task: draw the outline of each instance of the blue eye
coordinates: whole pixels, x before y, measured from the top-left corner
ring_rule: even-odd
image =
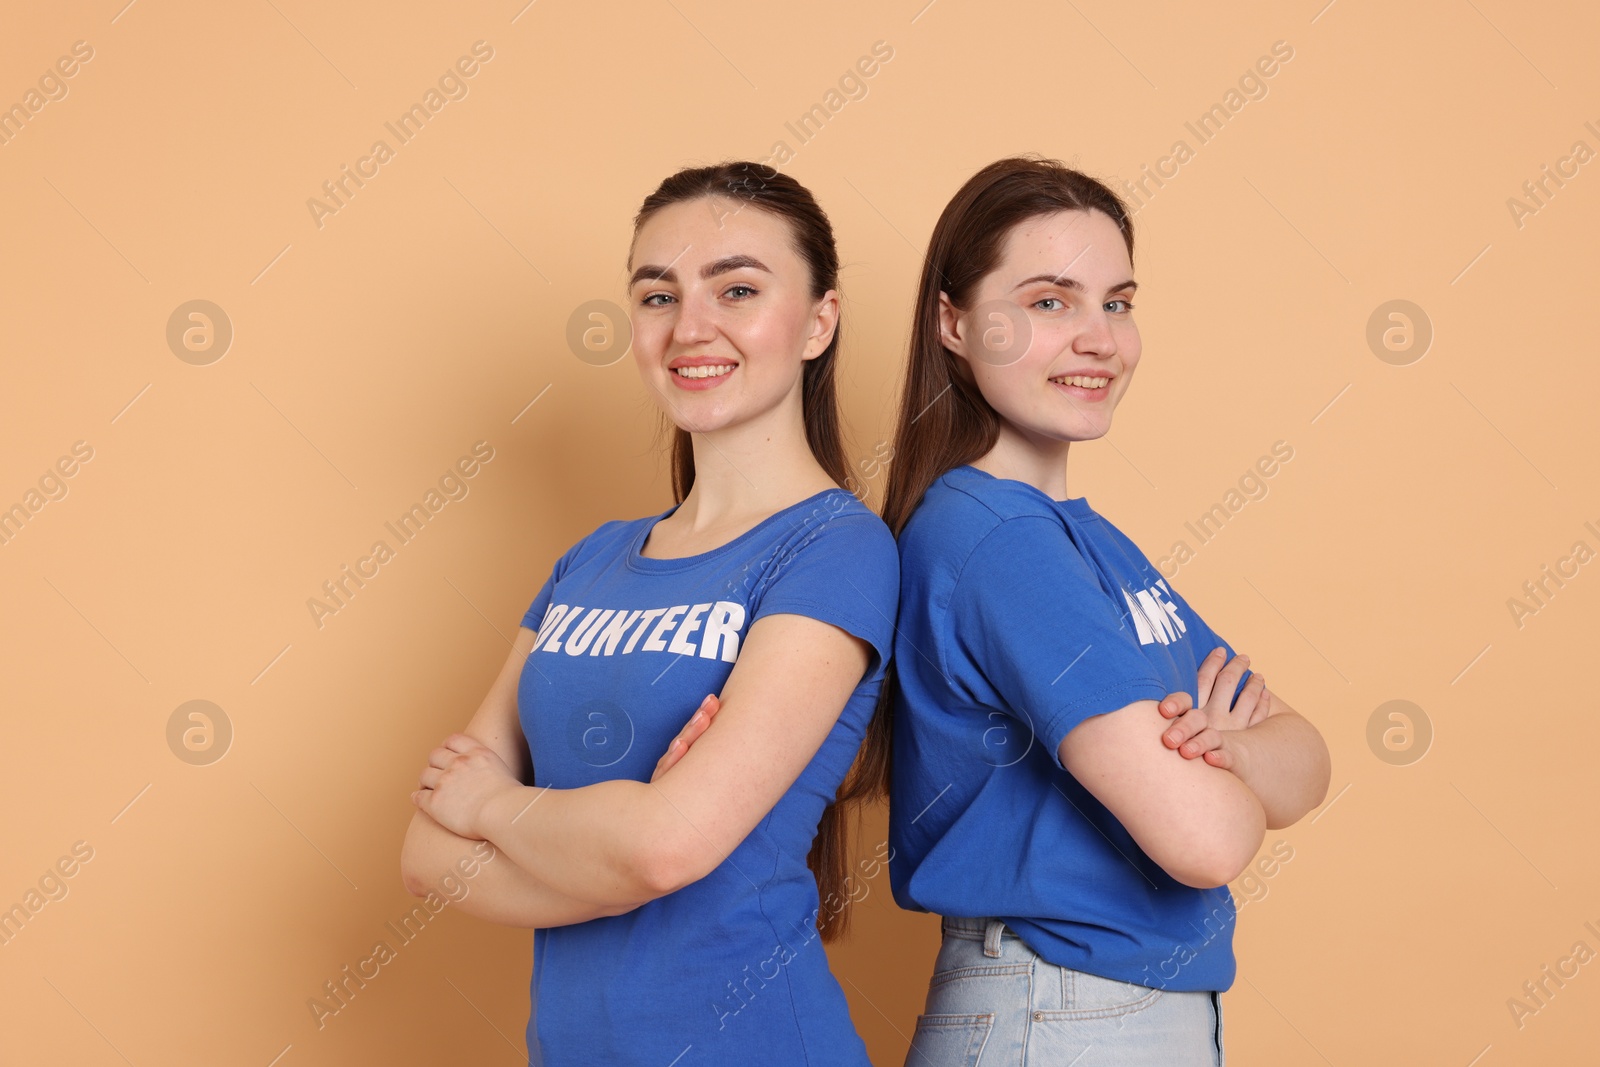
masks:
[[[1135,305],[1131,302],[1127,300],[1116,300],[1108,302],[1108,304],[1121,304],[1125,305],[1123,311],[1131,311]]]
[[[749,294],[754,294],[758,291],[750,286],[742,284],[731,286],[725,295],[731,295],[738,291],[742,291]],[[735,298],[739,300],[744,298]]]
[[[1062,302],[1058,298],[1048,297],[1035,302],[1033,306],[1042,310],[1049,311],[1058,309]],[[1046,304],[1053,304],[1058,306],[1047,308],[1040,306]]]
[[[656,303],[657,297],[665,301],[669,301],[674,298],[669,294],[663,293],[653,293],[645,297],[641,300],[641,304],[648,306],[654,306],[656,307],[665,306],[661,303]]]

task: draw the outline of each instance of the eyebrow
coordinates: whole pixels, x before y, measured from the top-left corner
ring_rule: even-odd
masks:
[[[736,254],[719,259],[701,267],[700,276],[706,280],[723,273],[746,268],[772,273],[766,265],[754,257],[746,254]],[[635,270],[629,282],[629,288],[643,280],[650,280],[674,283],[678,280],[676,273],[670,266],[666,267],[646,264]]]
[[[1035,282],[1046,282],[1064,287],[1079,292],[1085,292],[1085,287],[1081,282],[1061,274],[1039,274],[1023,280],[1013,287],[1013,291]],[[1107,289],[1107,294],[1125,291],[1132,293],[1138,288],[1138,282],[1129,279]]]

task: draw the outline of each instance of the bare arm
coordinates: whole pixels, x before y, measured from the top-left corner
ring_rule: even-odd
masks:
[[[1237,876],[1252,861],[1264,837],[1265,813],[1253,790],[1236,775],[1200,760],[1177,759],[1159,738],[1166,723],[1154,700],[1138,700],[1119,710],[1089,718],[1071,730],[1059,745],[1060,763],[1121,822],[1143,851],[1177,881],[1198,888],[1220,887]]]
[[[450,879],[467,887],[467,893],[452,902],[463,911],[491,922],[518,927],[553,927],[626,912],[643,900],[624,906],[581,900],[562,894],[490,844],[456,835],[419,809],[408,827],[401,854],[402,877],[408,892],[420,897],[433,890],[450,899]],[[509,657],[464,732],[490,748],[525,782],[531,777],[531,763],[517,713],[517,686],[523,662],[537,639],[536,632],[522,626],[515,639]],[[478,865],[477,872],[468,877],[462,864],[481,859],[484,852],[494,857]]]
[[[664,896],[709,874],[773,808],[820,747],[867,668],[869,645],[840,628],[802,615],[774,613],[753,623],[721,695],[716,729],[705,732],[672,768],[651,783],[619,779],[573,789],[505,788],[491,797],[479,812],[475,827],[513,860],[571,897],[618,905]]]
[[[1331,776],[1331,758],[1320,732],[1273,692],[1263,689],[1263,698],[1268,701],[1267,717],[1250,728],[1224,733],[1220,749],[1232,755],[1230,770],[1256,794],[1265,812],[1267,828],[1277,829],[1291,825],[1325,799]]]
[[[1189,710],[1180,708],[1175,694],[1162,703],[1162,715],[1179,716],[1164,733],[1162,742],[1189,760],[1201,755],[1210,764],[1233,772],[1253,790],[1264,809],[1268,828],[1278,829],[1291,825],[1325,798],[1331,774],[1331,760],[1325,743],[1316,728],[1265,687],[1264,676],[1255,672],[1231,708],[1229,704],[1249,658],[1240,654],[1223,666],[1226,648],[1219,647],[1206,656],[1199,669],[1198,688],[1203,705]]]

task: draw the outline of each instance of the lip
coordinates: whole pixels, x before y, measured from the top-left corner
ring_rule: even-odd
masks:
[[[1096,389],[1064,384],[1052,380],[1048,381],[1052,387],[1070,397],[1091,402],[1102,402],[1106,400],[1116,379],[1116,375],[1100,371],[1078,371],[1051,377],[1065,377],[1078,376],[1106,378],[1110,379],[1105,386]]]
[[[681,357],[668,363],[668,373],[677,388],[688,391],[706,391],[719,387],[736,373],[739,365],[736,361],[713,357]],[[677,374],[674,367],[727,366],[735,368],[724,374],[699,378],[686,378]]]
[[[728,365],[736,366],[738,362],[724,357],[702,356],[687,356],[685,357],[678,357],[669,362],[667,366],[669,370],[681,367]]]

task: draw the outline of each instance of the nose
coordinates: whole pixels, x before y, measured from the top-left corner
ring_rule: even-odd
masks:
[[[1107,314],[1103,308],[1096,308],[1081,321],[1081,327],[1073,340],[1073,349],[1078,353],[1098,358],[1105,358],[1116,354],[1116,344]]]
[[[676,344],[687,347],[705,343],[713,338],[716,333],[713,310],[695,294],[686,292],[679,303],[673,331],[673,339]]]

